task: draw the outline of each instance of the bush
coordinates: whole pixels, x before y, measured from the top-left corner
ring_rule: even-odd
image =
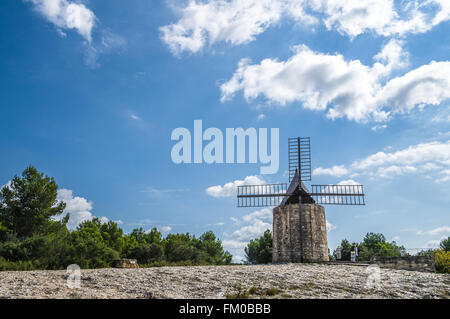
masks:
[[[65,203],[57,200],[57,185],[53,179],[39,172],[34,167],[30,166],[23,172],[22,177],[15,176],[9,186],[5,186],[0,189],[0,270],[64,269],[71,264],[77,264],[82,268],[92,268],[109,267],[113,260],[121,258],[135,258],[142,265],[213,265],[231,264],[232,255],[224,250],[222,244],[210,230],[197,238],[188,234],[171,234],[164,238],[156,228],[146,231],[142,228],[135,229],[129,234],[125,235],[115,222],[109,221],[105,223],[96,218],[82,222],[75,230],[69,231],[66,225],[70,215],[61,216],[65,208]]]
[[[247,263],[254,264],[264,264],[272,262],[272,234],[270,230],[266,230],[263,235],[259,238],[250,241],[249,245],[245,249]]]
[[[440,250],[436,250],[434,254],[435,264],[436,271],[442,273],[450,273],[450,252],[439,249]]]

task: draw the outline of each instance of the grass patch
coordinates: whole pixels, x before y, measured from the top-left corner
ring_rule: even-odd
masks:
[[[246,299],[250,297],[251,296],[258,296],[265,297],[274,296],[280,294],[281,290],[275,287],[269,288],[263,288],[252,286],[251,287],[247,289],[239,285],[234,287],[237,291],[238,292],[231,294],[227,294],[226,297],[228,299]]]
[[[226,299],[247,299],[251,296],[250,295],[249,291],[240,285],[236,285],[234,288],[238,291],[236,293],[228,294],[226,295]]]

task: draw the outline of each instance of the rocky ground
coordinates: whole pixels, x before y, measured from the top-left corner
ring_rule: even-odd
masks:
[[[371,273],[365,266],[312,264],[284,264],[282,265],[172,267],[129,269],[98,269],[81,271],[81,288],[68,288],[67,283],[67,271],[28,271],[0,272],[0,298],[219,298],[234,297],[239,294],[253,298],[450,298],[450,275],[401,270],[380,269],[380,281],[369,281]],[[367,285],[371,282],[375,282],[373,288]]]

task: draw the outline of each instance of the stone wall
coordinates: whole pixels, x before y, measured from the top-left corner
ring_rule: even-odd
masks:
[[[435,271],[434,258],[430,256],[406,256],[402,257],[375,257],[371,263],[378,264],[380,267],[385,268],[421,271],[428,271],[433,272]]]
[[[299,204],[291,204],[283,206],[279,206],[273,209],[273,262],[316,262],[329,260],[327,241],[326,224],[324,208],[317,204],[301,204],[302,210],[299,214]]]

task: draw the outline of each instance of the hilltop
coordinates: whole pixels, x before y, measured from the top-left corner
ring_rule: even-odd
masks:
[[[0,272],[0,298],[219,298],[234,297],[238,294],[252,298],[450,298],[450,275],[403,270],[381,269],[380,287],[370,289],[365,287],[369,275],[365,266],[320,264],[282,264],[278,265],[262,265],[166,267],[131,269],[120,269],[110,268],[82,270],[81,288],[71,289],[67,287],[67,271],[10,271]]]

